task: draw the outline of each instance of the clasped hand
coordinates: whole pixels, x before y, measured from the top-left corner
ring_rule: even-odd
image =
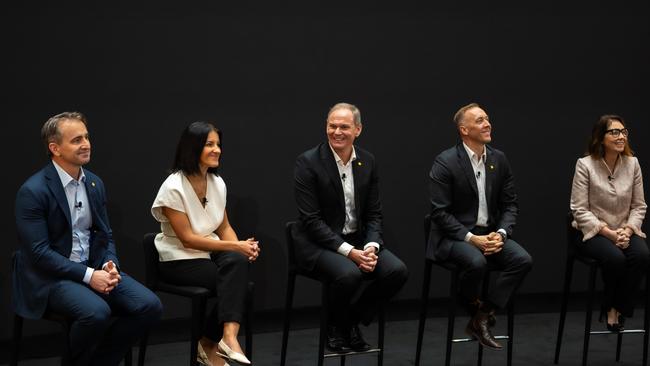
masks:
[[[121,276],[117,268],[112,260],[109,260],[104,266],[102,270],[94,270],[89,283],[90,287],[96,291],[103,294],[109,294],[118,284],[121,280]]]
[[[490,234],[486,235],[473,235],[470,240],[471,244],[472,244],[482,251],[484,255],[491,255],[497,253],[501,251],[504,244],[501,235],[495,232],[491,232]]]
[[[353,249],[349,252],[348,256],[358,267],[361,271],[366,272],[373,272],[375,268],[377,263],[378,257],[376,253],[376,248],[372,246],[368,246],[367,248],[363,250]]]
[[[613,240],[616,246],[622,249],[626,249],[629,245],[630,238],[631,234],[626,228],[620,228],[614,231],[615,235],[616,233],[616,238],[617,239]]]
[[[246,256],[250,262],[255,261],[258,257],[261,250],[259,246],[259,241],[256,241],[254,237],[239,242],[240,246],[240,252]]]

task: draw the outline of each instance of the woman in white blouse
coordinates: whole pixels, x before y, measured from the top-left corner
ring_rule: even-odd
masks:
[[[198,360],[201,364],[219,366],[224,365],[226,361],[236,364],[250,364],[237,340],[239,325],[242,319],[247,285],[248,263],[256,260],[260,251],[258,243],[254,238],[239,240],[228,220],[226,209],[226,186],[223,180],[217,173],[221,151],[221,132],[210,123],[194,122],[185,129],[178,144],[172,171],[160,188],[151,210],[155,219],[161,223],[161,233],[156,236],[155,244],[159,254],[159,268],[161,276],[164,280],[173,284],[198,286],[210,289],[217,294],[217,301],[206,322],[203,338],[199,341]]]
[[[641,229],[647,206],[644,200],[642,175],[638,160],[633,155],[628,142],[629,131],[621,117],[613,115],[603,115],[593,128],[587,156],[577,160],[573,182],[570,207],[574,218],[573,225],[583,233],[583,242],[577,247],[580,252],[599,261],[603,269],[604,291],[603,307],[607,314],[607,330],[618,332],[624,330],[624,317],[632,316],[635,300],[640,282],[647,269],[650,259],[648,249],[644,240],[646,236]]]

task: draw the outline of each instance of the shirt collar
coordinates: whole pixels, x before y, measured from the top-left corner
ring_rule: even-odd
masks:
[[[328,145],[330,148],[335,158],[335,161],[339,164],[343,166],[346,166],[344,165],[342,160],[328,142]],[[356,160],[357,159],[356,152],[354,146],[352,146],[352,152],[350,160],[349,160],[348,164],[351,162]]]
[[[53,164],[56,169],[62,184],[64,188],[65,187],[72,181],[76,180],[72,177],[56,163],[57,162],[52,161]],[[85,182],[85,175],[84,171],[82,167],[80,167],[80,173],[79,182]]]
[[[480,160],[477,157],[476,153],[472,150],[463,142],[463,145],[471,160],[477,161],[482,161],[484,162],[486,158],[486,152],[487,150],[485,146],[484,147],[482,155],[480,156]]]

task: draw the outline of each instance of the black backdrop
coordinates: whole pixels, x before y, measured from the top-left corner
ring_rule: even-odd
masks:
[[[291,187],[294,157],[324,139],[324,122],[328,107],[341,100],[356,104],[361,109],[365,127],[358,143],[375,154],[380,165],[380,186],[385,218],[385,242],[410,266],[410,279],[398,299],[417,299],[422,279],[422,218],[428,209],[426,176],[435,155],[457,141],[451,118],[457,107],[475,100],[483,105],[493,121],[493,146],[507,152],[515,173],[521,211],[516,234],[536,262],[522,289],[522,293],[551,293],[560,291],[564,253],[564,220],[575,159],[581,155],[591,126],[603,113],[619,113],[629,121],[632,145],[648,173],[650,150],[644,143],[648,136],[649,28],[647,2],[642,5],[606,3],[568,6],[538,1],[522,5],[456,3],[427,6],[404,4],[377,5],[374,1],[355,5],[220,5],[207,2],[176,4],[170,0],[148,4],[62,4],[38,6],[34,2],[1,6],[2,72],[3,172],[0,199],[0,225],[4,234],[0,252],[0,339],[8,338],[11,321],[9,256],[17,245],[13,214],[15,192],[23,181],[47,162],[39,137],[40,126],[51,114],[77,109],[88,116],[94,152],[89,168],[101,176],[107,185],[111,220],[123,269],[142,281],[144,273],[140,240],[143,234],[158,228],[148,210],[171,162],[177,138],[185,125],[196,120],[212,120],[225,133],[221,172],[228,186],[228,211],[239,237],[257,236],[263,248],[262,256],[252,268],[252,278],[256,281],[255,308],[261,310],[281,309],[286,265],[283,241],[283,224],[297,216]],[[166,318],[183,316],[186,309],[176,299],[164,297]],[[296,305],[316,305],[318,289],[300,288]],[[434,280],[433,296],[442,296],[446,288]]]

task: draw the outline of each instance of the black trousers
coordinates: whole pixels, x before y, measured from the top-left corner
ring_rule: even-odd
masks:
[[[487,298],[482,300],[487,301],[497,308],[502,309],[506,307],[511,297],[532,267],[532,259],[527,251],[512,239],[507,239],[500,252],[485,256],[475,245],[462,241],[452,241],[451,248],[448,259],[461,268],[460,283],[460,292],[467,302],[471,302],[477,299],[481,299],[483,281],[488,268],[492,268],[498,270],[494,285],[490,286]]]
[[[636,297],[641,280],[646,273],[650,262],[650,256],[648,248],[645,242],[641,237],[634,235],[630,238],[630,246],[625,249],[620,249],[609,239],[601,235],[597,235],[585,242],[578,245],[578,251],[583,254],[598,261],[602,267],[602,274],[604,285],[603,306],[606,311],[614,308],[627,317],[632,316]]]
[[[329,324],[345,328],[360,322],[367,325],[373,320],[379,307],[383,305],[401,289],[408,276],[408,271],[406,265],[387,249],[382,249],[378,254],[378,261],[373,272],[368,273],[361,271],[353,261],[335,252],[329,251],[323,251],[319,257],[313,272],[321,281],[330,283],[329,302]],[[362,286],[364,280],[371,281],[353,303],[353,299]]]
[[[240,253],[228,251],[213,252],[210,259],[193,259],[159,262],[160,276],[167,282],[178,285],[199,286],[215,291],[217,300],[208,317],[204,327],[204,336],[217,343],[223,336],[223,322],[233,322],[242,323],[248,279],[248,259]]]

